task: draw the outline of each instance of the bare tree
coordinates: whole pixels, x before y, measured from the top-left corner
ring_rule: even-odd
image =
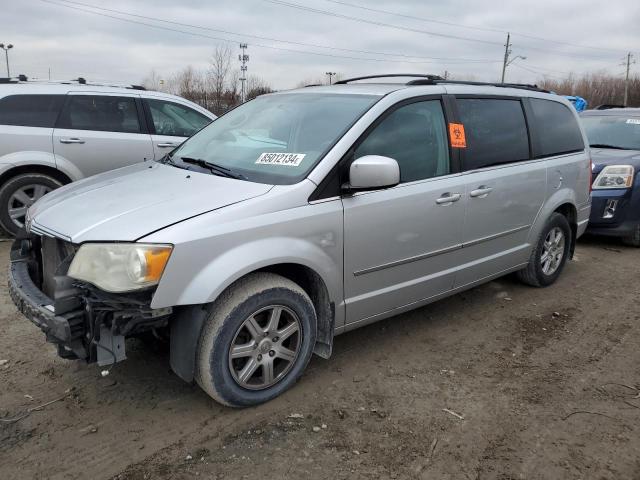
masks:
[[[231,66],[231,51],[228,45],[217,46],[210,60],[209,76],[211,83],[213,98],[213,107],[212,111],[217,114],[223,113],[228,106],[224,104],[225,90],[226,85]]]
[[[263,78],[254,75],[250,75],[247,79],[247,91],[246,100],[250,100],[260,95],[272,92],[273,90],[267,82]]]

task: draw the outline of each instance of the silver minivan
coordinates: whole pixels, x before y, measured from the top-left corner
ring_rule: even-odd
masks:
[[[9,280],[11,296],[21,312],[44,331],[61,356],[109,365],[125,359],[125,338],[151,331],[169,338],[171,367],[184,381],[196,381],[211,397],[229,406],[248,406],[270,400],[292,386],[301,375],[313,353],[328,359],[335,335],[413,309],[514,271],[527,284],[542,288],[555,282],[587,225],[590,211],[591,164],[588,148],[574,108],[562,97],[525,85],[495,85],[446,81],[434,76],[412,76],[400,83],[385,83],[385,78],[362,78],[262,96],[225,114],[163,158],[95,176],[51,192],[29,209],[25,230],[13,244]]]
[[[159,159],[186,139],[216,118],[211,112],[183,98],[160,92],[149,91],[139,86],[114,86],[90,83],[81,78],[71,82],[32,81],[24,79],[0,78],[0,227],[14,236],[23,225],[27,209],[43,195],[63,185],[98,173],[147,160]]]

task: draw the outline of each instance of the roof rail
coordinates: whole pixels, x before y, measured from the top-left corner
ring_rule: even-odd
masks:
[[[0,77],[0,84],[30,83],[53,84],[59,84],[68,85],[74,83],[85,86],[97,86],[123,88],[137,90],[146,90],[145,86],[137,85],[131,85],[112,83],[107,83],[89,82],[83,77],[79,77],[74,79],[58,81],[42,79],[30,79],[25,75],[22,74],[17,77]]]
[[[356,77],[338,81],[333,84],[346,84],[362,80],[386,78],[409,77],[416,78],[407,82],[406,85],[410,86],[425,85],[451,84],[464,85],[491,86],[507,88],[515,88],[541,92],[546,93],[552,93],[549,91],[541,88],[536,85],[528,84],[484,82],[470,81],[447,80],[437,75],[425,74],[411,74],[407,73],[403,74],[385,74]]]
[[[346,84],[357,81],[363,80],[383,78],[406,77],[412,77],[431,80],[440,80],[443,78],[437,75],[425,74],[410,74],[389,74],[373,75],[358,77],[351,78],[337,81],[333,83],[334,85],[339,84]]]
[[[464,85],[487,86],[491,86],[505,88],[514,88],[540,92],[545,93],[552,93],[549,91],[541,88],[536,85],[532,84],[507,83],[491,82],[465,81],[437,79],[432,80],[414,80],[407,83],[407,85],[436,85],[443,84]]]

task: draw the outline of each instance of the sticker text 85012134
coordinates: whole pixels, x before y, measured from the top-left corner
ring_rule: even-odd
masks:
[[[288,153],[262,153],[255,163],[257,164],[272,165],[295,166],[299,166],[306,154]]]

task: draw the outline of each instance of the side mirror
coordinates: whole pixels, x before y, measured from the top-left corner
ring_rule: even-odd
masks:
[[[349,191],[355,190],[378,189],[395,186],[400,183],[400,170],[397,161],[389,157],[373,155],[367,155],[354,160],[351,164],[349,174],[349,184],[344,187]]]

